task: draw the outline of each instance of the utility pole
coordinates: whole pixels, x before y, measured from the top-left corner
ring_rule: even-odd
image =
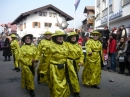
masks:
[[[109,30],[109,0],[107,0],[108,5],[107,3],[108,7],[108,11],[107,20],[107,25]]]

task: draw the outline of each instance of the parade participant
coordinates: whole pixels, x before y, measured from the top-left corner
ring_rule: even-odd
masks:
[[[100,87],[96,85],[100,84],[101,76],[101,64],[103,64],[102,61],[102,45],[100,41],[98,39],[100,35],[101,37],[101,35],[98,31],[94,31],[90,34],[93,36],[93,39],[89,39],[86,44],[86,60],[83,71],[82,76],[82,83],[85,85],[91,86],[95,88],[100,89]]]
[[[48,50],[49,60],[49,77],[50,83],[49,81],[50,95],[52,97],[68,97],[70,93],[69,88],[69,86],[66,79],[65,67],[66,65],[65,66],[66,62],[68,53],[68,48],[67,50],[66,44],[63,40],[66,35],[64,32],[60,31],[56,31],[52,36],[52,42],[50,46],[48,47],[47,52]]]
[[[30,91],[30,95],[31,97],[35,97],[34,90],[34,81],[35,69],[34,71],[35,66],[34,66],[36,62],[35,61],[34,59],[36,55],[36,49],[37,51],[36,45],[35,47],[32,43],[33,36],[32,34],[29,34],[25,35],[22,39],[22,40],[25,44],[24,43],[20,49],[20,51],[21,51],[19,60],[22,68],[22,88],[26,87],[26,89]]]
[[[71,85],[74,93],[74,97],[81,97],[79,96],[80,88],[78,78],[78,73],[80,65],[83,65],[84,57],[82,49],[82,47],[77,43],[79,38],[78,33],[74,32],[70,32],[70,33],[67,38],[67,42],[68,40],[67,44],[69,52],[68,54],[67,61],[68,75],[70,82]]]
[[[14,64],[15,68],[12,70],[17,70],[18,73],[20,71],[18,61],[19,56],[20,52],[20,48],[17,40],[17,36],[14,34],[12,34],[11,37],[12,41],[10,45],[11,46],[11,50],[13,55],[14,60]]]
[[[38,78],[37,76],[38,83],[43,82],[48,83],[49,79],[48,81],[48,72],[47,74],[48,70],[48,66],[46,62],[47,62],[48,56],[46,53],[46,47],[50,45],[51,41],[51,37],[52,33],[48,31],[47,30],[44,34],[44,39],[40,41],[39,45],[38,43],[38,48],[36,54],[35,60],[39,60],[40,58],[40,63],[38,67],[37,72]]]

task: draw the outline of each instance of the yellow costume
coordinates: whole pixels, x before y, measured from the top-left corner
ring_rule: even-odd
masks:
[[[37,74],[43,74],[44,76],[45,77],[40,77],[40,81],[38,82],[43,82],[48,83],[49,79],[48,81],[48,66],[47,62],[48,58],[48,54],[46,52],[47,50],[46,49],[49,45],[50,47],[51,41],[52,40],[43,39],[43,41],[42,39],[38,45],[38,48],[36,54],[35,60],[39,60],[40,58],[40,63],[37,70]]]
[[[72,86],[74,94],[75,93],[79,93],[80,92],[80,88],[78,78],[78,76],[79,66],[80,68],[79,63],[83,64],[84,57],[83,52],[81,46],[77,43],[78,39],[78,38],[77,36],[77,41],[75,43],[71,43],[71,41],[66,43],[68,47],[69,52],[67,58],[67,65],[69,77],[70,82]],[[71,36],[75,35],[78,36],[75,32],[72,32],[67,36],[71,38]]]
[[[68,97],[70,93],[69,88],[69,86],[66,79],[66,70],[65,72],[66,64],[65,66],[68,53],[68,50],[65,43],[64,42],[61,44],[57,44],[59,43],[52,42],[50,47],[47,49],[49,56],[49,77],[50,81],[49,83],[50,93],[51,97]],[[53,37],[57,37],[59,35],[66,35],[63,32],[57,31],[56,32],[52,37],[53,40]]]
[[[20,48],[17,40],[13,40],[10,45],[11,46],[11,50],[14,58],[14,64],[15,68],[18,68],[19,64],[18,66],[18,60],[20,52]],[[17,38],[16,37],[14,34],[10,36],[13,38]]]
[[[36,46],[32,45],[33,44],[29,45],[23,44],[21,48],[20,49],[21,52],[20,57],[19,59],[21,64],[22,70],[22,88],[24,88],[26,86],[27,89],[30,90],[34,90],[34,71],[32,69],[32,59],[34,59],[36,55],[36,50],[37,50]]]
[[[102,56],[102,45],[100,41],[96,40],[96,41],[92,39],[89,39],[86,44],[86,59],[82,75],[82,82],[83,84],[91,86],[100,84],[101,74],[101,61],[100,52]],[[92,53],[92,55],[89,55],[89,53]]]

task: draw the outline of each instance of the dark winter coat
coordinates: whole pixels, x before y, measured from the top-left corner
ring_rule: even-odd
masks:
[[[10,45],[10,42],[8,38],[7,37],[4,43],[3,54],[3,56],[12,56]]]
[[[110,32],[109,30],[104,30],[103,35],[104,38],[105,36],[105,41],[108,41]]]

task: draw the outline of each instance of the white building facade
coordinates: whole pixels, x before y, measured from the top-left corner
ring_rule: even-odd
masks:
[[[27,34],[33,34],[34,37],[38,37],[46,31],[48,30],[52,32],[53,32],[53,27],[54,29],[58,27],[57,20],[59,19],[57,18],[61,16],[63,17],[67,20],[65,21],[72,20],[73,18],[60,10],[52,5],[48,5],[37,9],[36,9],[23,13],[15,20],[14,21],[12,24],[16,24],[17,26],[17,35],[18,33],[20,37],[22,37]],[[60,23],[60,20],[59,21]]]
[[[130,25],[130,0],[95,0],[95,14],[97,17],[95,21],[95,29],[98,29],[105,26],[108,26],[110,30],[114,28],[118,28],[117,29],[122,25],[123,25],[127,28],[127,32],[129,32],[130,30],[129,31]],[[109,4],[109,9],[108,7]],[[109,11],[109,16],[108,14]]]

